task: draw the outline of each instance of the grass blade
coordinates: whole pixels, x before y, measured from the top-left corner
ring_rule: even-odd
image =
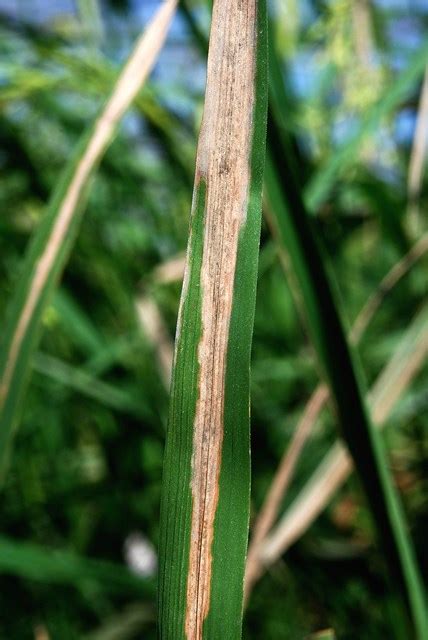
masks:
[[[370,109],[353,136],[338,149],[326,164],[313,177],[305,190],[305,203],[310,211],[315,211],[326,199],[338,175],[354,161],[363,141],[370,135],[375,133],[384,117],[391,113],[406,97],[423,72],[425,67],[428,54],[428,44],[425,43],[413,56],[407,67],[392,84],[388,91],[374,107]]]
[[[150,415],[148,407],[144,404],[144,400],[140,400],[137,389],[133,395],[128,388],[124,390],[98,379],[93,375],[82,368],[75,367],[57,358],[39,352],[33,355],[33,367],[34,371],[45,376],[66,387],[117,411],[127,412],[139,418]]]
[[[249,363],[254,314],[261,212],[261,195],[265,141],[267,96],[265,7],[263,1],[218,0],[214,4],[210,41],[205,109],[199,141],[190,236],[177,332],[168,433],[165,453],[160,542],[159,627],[160,638],[235,639],[241,636],[243,581],[248,530],[250,474],[249,445]]]
[[[171,341],[160,310],[156,302],[153,297],[149,294],[139,296],[136,301],[136,310],[140,325],[145,335],[152,347],[157,361],[159,371],[163,382],[166,388],[169,389],[171,378],[173,355],[173,346]]]
[[[315,633],[310,636],[309,640],[335,640],[336,636],[333,630],[331,629],[326,629]]]
[[[36,233],[25,259],[22,273],[8,311],[0,360],[0,482],[4,477],[14,429],[17,423],[18,413],[29,372],[30,362],[40,331],[41,318],[70,253],[82,214],[91,177],[113,137],[119,122],[137,94],[153,66],[164,41],[176,6],[176,0],[165,0],[144,34],[140,39],[118,79],[111,95],[95,124],[82,140],[73,159],[67,167],[53,195],[45,218]]]
[[[259,548],[263,540],[268,534],[274,524],[298,460],[318,418],[329,397],[329,388],[321,382],[311,396],[297,425],[288,449],[284,453],[263,504],[255,522],[247,559],[245,591],[247,599],[255,581],[259,576],[261,571],[259,555]],[[428,250],[428,233],[417,241],[405,256],[394,265],[382,280],[361,310],[356,319],[349,334],[349,339],[354,344],[358,343],[385,297],[398,282]],[[284,273],[288,277],[290,270],[287,265]]]
[[[428,116],[428,67],[426,67],[422,86],[418,109],[415,129],[410,158],[408,176],[408,181],[407,186],[409,199],[415,198],[419,196],[423,175],[423,171],[426,153],[425,151],[428,135],[427,114]]]
[[[424,234],[410,249],[390,270],[385,276],[377,288],[369,298],[357,317],[350,333],[350,341],[357,343],[366,330],[371,320],[386,296],[394,287],[398,282],[412,267],[415,263],[425,255],[428,250],[428,234]]]
[[[151,607],[140,603],[129,606],[123,611],[108,617],[106,621],[103,623],[102,627],[84,636],[82,640],[131,640],[141,634],[145,626],[154,621],[154,612]]]
[[[332,497],[349,475],[352,469],[352,461],[342,444],[336,443],[326,455],[297,498],[265,541],[260,552],[265,566],[285,552],[307,529],[328,504]],[[428,307],[424,307],[416,317],[404,336],[398,348],[378,379],[370,395],[370,405],[373,422],[378,426],[382,427],[396,404],[423,364],[428,354]]]
[[[321,365],[328,381],[338,414],[343,436],[354,460],[379,532],[379,536],[392,580],[391,584],[398,587],[407,603],[416,635],[419,639],[427,637],[425,604],[422,587],[411,543],[407,535],[404,517],[394,487],[381,441],[373,428],[365,406],[361,372],[350,352],[329,278],[325,268],[323,258],[312,231],[306,210],[292,172],[282,151],[281,132],[273,121],[269,130],[270,143],[266,164],[266,178],[271,209],[274,214],[279,237],[288,250],[302,293],[305,307],[307,324]]]
[[[52,550],[28,543],[15,541],[4,537],[0,537],[0,574],[5,575],[13,575],[50,584],[71,585],[79,588],[88,584],[93,585],[106,593],[128,593],[143,596],[154,595],[154,584],[130,572],[127,568],[114,563],[81,557],[68,551]]]
[[[98,333],[96,328],[88,317],[79,306],[77,303],[64,289],[60,288],[54,294],[52,307],[60,315],[60,321],[66,332],[73,340],[74,343],[81,349],[83,353],[94,355],[105,346],[102,336]]]
[[[307,404],[304,412],[298,423],[289,446],[283,456],[259,513],[255,521],[249,546],[245,577],[245,601],[247,602],[256,580],[260,577],[264,567],[261,562],[260,551],[264,541],[275,522],[285,493],[292,478],[296,464],[316,420],[329,396],[327,385],[319,385]]]

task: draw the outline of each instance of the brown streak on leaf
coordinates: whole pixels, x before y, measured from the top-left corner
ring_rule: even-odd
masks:
[[[202,296],[202,334],[198,349],[199,371],[199,395],[195,413],[192,464],[192,496],[193,500],[185,625],[186,639],[198,640],[202,637],[204,621],[209,612],[212,563],[211,551],[214,533],[214,523],[218,499],[223,433],[224,395],[229,326],[231,316],[235,270],[240,229],[246,218],[250,180],[251,137],[255,89],[256,0],[217,0],[214,5],[209,56],[205,107],[198,148],[196,172],[196,190],[200,180],[204,180],[207,187],[204,218],[204,241],[201,274]]]

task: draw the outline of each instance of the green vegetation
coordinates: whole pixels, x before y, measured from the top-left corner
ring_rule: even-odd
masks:
[[[256,292],[267,109],[267,45],[266,10],[263,2],[249,1],[246,14],[237,0],[219,0],[214,8],[209,47],[204,112],[197,153],[194,195],[185,274],[178,323],[164,468],[161,526],[159,588],[159,625],[161,638],[240,638],[250,499],[249,369]]]
[[[428,13],[360,0],[337,0],[327,3],[274,0],[268,4],[269,51],[265,51],[264,2],[248,2],[244,22],[239,3],[214,2],[206,95],[203,81],[212,3],[205,0],[159,3],[77,2],[75,15],[42,9],[39,16],[0,13],[0,206],[0,311],[3,329],[0,345],[0,476],[1,480],[0,585],[0,638],[111,638],[166,638],[240,638],[263,638],[426,639],[426,497],[428,352],[426,183],[426,43],[423,39]],[[251,546],[243,622],[242,603],[248,524]],[[262,221],[261,198],[267,99],[267,148]],[[411,44],[404,38],[404,23],[414,36]],[[178,306],[189,245],[180,314]]]

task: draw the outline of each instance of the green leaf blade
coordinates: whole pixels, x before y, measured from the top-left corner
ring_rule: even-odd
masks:
[[[251,2],[245,10],[235,1],[215,3],[211,33],[206,104],[199,145],[187,269],[182,296],[171,397],[170,415],[165,455],[161,521],[159,603],[159,634],[161,638],[240,638],[242,621],[243,581],[248,530],[250,477],[249,442],[249,363],[254,315],[261,213],[261,199],[266,123],[266,35],[264,2]],[[227,72],[222,74],[218,65],[219,60],[229,60]],[[241,77],[253,68],[251,82],[243,83]]]
[[[427,637],[426,615],[423,590],[412,546],[407,534],[404,517],[394,488],[381,442],[371,423],[365,404],[362,373],[347,342],[330,277],[325,267],[325,261],[310,225],[310,220],[281,144],[281,133],[273,120],[269,132],[269,152],[267,157],[266,174],[268,197],[280,241],[287,249],[302,292],[307,324],[321,366],[331,389],[345,441],[354,460],[374,517],[394,588],[398,587],[407,604],[417,637],[421,639]]]
[[[79,226],[93,175],[104,153],[114,137],[118,124],[135,97],[153,66],[161,49],[177,4],[177,0],[165,0],[133,51],[117,81],[110,97],[96,121],[82,137],[54,192],[45,217],[32,240],[25,258],[21,275],[7,313],[6,326],[0,356],[0,482],[4,479],[14,432],[17,426],[20,409],[29,374],[31,358],[40,336],[42,318],[71,251]]]

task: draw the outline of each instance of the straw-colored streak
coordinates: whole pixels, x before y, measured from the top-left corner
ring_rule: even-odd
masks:
[[[260,559],[265,566],[269,566],[301,536],[326,506],[335,492],[343,483],[349,475],[353,467],[351,458],[342,444],[336,443],[329,451],[305,488],[284,516],[278,525],[265,540],[260,550]],[[398,350],[376,383],[369,397],[373,422],[378,427],[382,427],[397,401],[420,369],[428,354],[428,333],[425,322],[419,330],[408,353],[404,347]],[[425,310],[421,314],[421,320],[426,320],[427,314]]]
[[[256,0],[218,0],[214,3],[209,56],[205,107],[198,148],[196,174],[196,190],[201,179],[206,183],[203,256],[201,271],[202,299],[202,335],[198,349],[199,371],[199,393],[194,423],[191,490],[193,499],[185,629],[187,640],[202,639],[203,624],[210,607],[211,553],[214,531],[214,522],[218,499],[222,444],[226,364],[227,350],[239,232],[246,218],[249,194],[252,120],[255,95]]]
[[[22,309],[11,344],[0,388],[0,412],[3,407],[13,378],[21,347],[29,327],[40,296],[46,284],[75,213],[82,192],[94,167],[97,163],[111,140],[115,127],[138,92],[153,67],[164,41],[178,0],[166,0],[163,4],[138,42],[133,53],[118,80],[112,95],[95,125],[94,132],[77,167],[76,171],[64,197],[51,233],[44,250],[34,269],[34,275],[28,290],[28,295]]]

